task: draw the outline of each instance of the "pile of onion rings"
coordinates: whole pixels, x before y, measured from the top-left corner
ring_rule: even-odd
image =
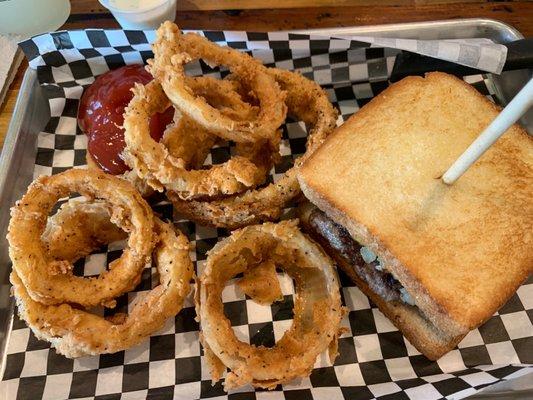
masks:
[[[188,254],[189,246],[185,236],[154,216],[149,206],[130,184],[116,177],[93,171],[73,169],[51,177],[40,178],[33,183],[24,197],[13,207],[8,236],[10,254],[13,264],[11,279],[20,317],[27,323],[37,337],[51,342],[58,352],[68,357],[116,352],[133,346],[161,327],[166,320],[178,313],[190,289],[190,281],[193,275],[193,266]],[[160,285],[138,299],[129,315],[116,315],[110,321],[82,309],[100,305],[112,308],[116,303],[115,298],[133,289],[140,281],[145,264],[154,261],[160,276]],[[79,277],[72,274],[72,265],[76,260],[87,255],[104,244],[121,239],[128,236],[128,244],[121,258],[110,264],[110,269],[96,277]],[[67,196],[73,190],[85,196],[87,201],[68,200],[51,219],[47,215],[58,199]]]
[[[341,331],[340,322],[344,311],[341,305],[338,283],[333,263],[317,245],[301,233],[296,226],[297,221],[286,221],[276,224],[270,223],[242,228],[220,242],[209,252],[205,269],[197,281],[196,306],[201,328],[201,339],[214,382],[219,380],[227,366],[230,370],[225,379],[225,390],[248,384],[264,388],[272,389],[278,384],[309,375],[318,355],[329,349],[331,362],[337,357],[337,339]],[[221,294],[226,282],[240,273],[244,274],[244,280],[258,268],[264,270],[256,276],[273,276],[268,282],[277,282],[275,267],[281,268],[295,280],[294,318],[292,325],[274,347],[254,346],[238,340],[233,332],[230,321],[224,316]],[[265,279],[251,279],[256,285],[246,284],[247,294],[254,295],[253,287],[265,286]],[[258,300],[265,302],[274,300],[260,296]]]
[[[133,98],[124,114],[125,142],[124,158],[136,176],[153,189],[165,192],[178,213],[201,224],[232,229],[264,221],[278,219],[286,207],[302,194],[295,176],[297,168],[324,140],[336,125],[337,113],[318,84],[296,73],[267,67],[246,54],[233,49],[219,46],[196,34],[191,33],[183,34],[175,24],[166,21],[157,31],[157,39],[153,46],[155,59],[149,61],[149,70],[155,78],[148,85],[136,85]],[[287,112],[291,116],[306,123],[309,128],[307,150],[277,182],[262,187],[269,170],[280,160],[279,147],[281,139],[280,125],[284,122]],[[218,137],[236,142],[236,155],[224,164],[215,165],[208,169],[197,169]],[[184,64],[200,58],[210,65],[225,65],[231,70],[227,80],[208,77],[190,77],[185,74]],[[168,128],[160,144],[149,136],[148,122],[151,115],[166,109],[171,104],[177,110],[173,125]]]
[[[211,149],[217,141],[217,137],[211,134],[204,128],[182,114],[179,110],[174,109],[174,122],[165,129],[161,141],[161,146],[166,148],[170,156],[181,159],[185,168],[200,168],[203,164]],[[255,112],[255,108],[242,100],[234,91],[239,82],[234,81],[221,81],[206,76],[204,77],[188,78],[189,85],[201,95],[205,97],[213,105],[229,115],[241,118],[249,117]],[[144,198],[151,197],[155,192],[153,188],[132,169],[118,176],[132,183]],[[87,151],[86,161],[90,169],[101,170],[95,162],[89,151]]]
[[[87,170],[74,169],[49,177],[38,178],[12,210],[8,234],[13,269],[11,280],[20,316],[39,338],[51,342],[58,352],[68,357],[113,353],[133,346],[161,327],[166,319],[180,312],[194,274],[187,237],[155,216],[144,198],[161,191],[171,200],[176,211],[201,224],[240,230],[218,243],[209,253],[203,275],[197,280],[195,304],[201,327],[200,337],[214,382],[229,368],[224,387],[229,389],[247,384],[269,389],[295,378],[309,375],[319,354],[328,349],[332,362],[337,354],[337,344],[343,312],[336,275],[331,261],[318,246],[298,230],[296,221],[251,225],[279,219],[284,209],[300,197],[301,192],[296,177],[297,169],[323,142],[336,126],[337,112],[320,86],[299,74],[265,66],[245,53],[215,44],[196,34],[183,34],[176,25],[166,22],[158,29],[153,58],[147,68],[155,79],[133,88],[133,97],[124,112],[124,149],[121,157],[132,170],[116,176],[103,174],[95,164]],[[262,305],[283,299],[275,268],[281,268],[296,281],[293,325],[274,347],[252,346],[237,340],[224,313],[220,295],[226,281],[242,273],[238,283],[243,292]],[[269,172],[280,161],[281,127],[288,115],[305,123],[308,129],[307,150],[278,181],[266,184]],[[160,284],[137,300],[129,313],[103,318],[88,312],[94,306],[115,307],[116,298],[137,287],[146,264],[156,264]],[[96,277],[77,277],[73,271],[73,263],[108,243],[124,239],[128,242],[122,256]],[[223,80],[207,76],[190,77],[185,72],[186,63],[201,59],[210,65],[227,67],[231,73]],[[229,161],[206,168],[204,164],[212,149],[224,141],[231,141],[234,146]],[[174,107],[173,121],[154,140],[150,134],[150,121],[153,115],[167,111]],[[50,218],[50,213],[57,202],[74,193],[82,194],[84,200],[70,199]]]
[[[279,129],[286,116],[285,95],[273,77],[266,73],[266,68],[249,56],[236,50],[220,47],[197,35],[191,34],[183,35],[174,23],[166,22],[157,30],[157,41],[153,45],[154,59],[149,61],[149,71],[154,75],[154,80],[145,85],[137,84],[133,90],[134,95],[124,113],[125,147],[122,157],[136,175],[157,191],[164,191],[184,200],[217,198],[243,192],[263,183],[279,152],[281,133]],[[237,154],[223,164],[215,165],[208,169],[192,169],[205,159],[204,152],[197,149],[199,143],[208,144],[199,146],[204,150],[214,143],[213,137],[236,141]],[[218,80],[208,77],[187,77],[183,65],[192,60],[201,58],[210,63],[227,65],[238,80]],[[151,116],[167,109],[171,104],[176,108],[174,123],[165,134],[162,142],[158,143],[150,136],[149,123]],[[257,105],[248,104],[237,90],[252,93]]]
[[[297,73],[263,66],[261,62],[238,50],[216,45],[198,34],[181,32],[175,24],[167,21],[156,31],[156,40],[153,46],[154,58],[148,61],[148,70],[155,78],[145,85],[137,84],[133,90],[134,95],[124,113],[124,136],[125,146],[122,157],[131,170],[123,175],[146,198],[156,191],[163,192],[172,201],[176,211],[189,219],[205,225],[234,229],[255,223],[279,219],[285,209],[302,194],[295,176],[299,165],[314,152],[336,126],[337,112],[319,85]],[[273,183],[264,185],[270,171],[280,160],[281,126],[288,114],[308,126],[307,150],[281,178]],[[230,75],[223,80],[207,76],[189,77],[185,71],[186,63],[200,59],[212,66],[229,67]],[[236,143],[235,152],[228,161],[205,168],[203,164],[210,151],[221,140],[230,140]],[[168,126],[159,143],[150,136],[149,124],[152,116],[165,111],[174,106],[174,122]]]
[[[167,193],[177,210],[186,217],[202,224],[212,226],[233,229],[264,221],[277,220],[285,208],[302,193],[296,178],[297,169],[323,142],[336,126],[337,112],[330,103],[327,96],[318,84],[296,73],[273,68],[268,70],[269,74],[274,77],[282,89],[287,93],[286,100],[289,114],[298,120],[304,121],[309,127],[306,152],[295,163],[278,181],[267,186],[225,198],[208,201],[195,200],[185,201],[172,193]]]

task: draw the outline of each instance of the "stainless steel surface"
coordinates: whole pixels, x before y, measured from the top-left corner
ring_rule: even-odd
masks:
[[[496,384],[488,387],[477,394],[469,397],[469,400],[531,400],[533,397],[533,375],[531,372],[530,374],[514,379]]]
[[[32,180],[37,146],[37,136],[50,118],[49,106],[41,91],[35,70],[28,69],[25,74],[5,140],[0,158],[0,279],[0,349],[0,376],[3,376],[6,354],[6,346],[12,323],[13,303],[10,293],[9,274],[11,267],[8,252],[7,242],[5,238],[9,219],[9,210],[11,206],[21,195]]]
[[[8,276],[11,268],[5,236],[9,218],[9,209],[16,199],[20,197],[32,179],[37,143],[37,135],[44,127],[50,116],[49,106],[37,82],[35,71],[27,69],[0,157],[0,237],[2,241],[0,247],[0,376],[2,378],[5,365],[5,350],[12,322],[13,312],[13,304],[9,294]],[[489,38],[499,43],[506,43],[523,37],[516,29],[501,22],[487,19],[467,19],[432,22],[426,22],[369,26],[309,30],[297,32],[331,36],[338,35],[361,35],[423,39],[466,38],[481,37]],[[532,71],[506,71],[500,76],[490,76],[500,102],[505,105],[527,81]],[[532,380],[530,376],[516,380],[520,386],[505,381],[497,389],[491,388],[491,393],[476,395],[475,399],[488,398],[515,399],[532,398],[531,384]],[[533,133],[533,116],[530,112],[524,121],[529,131]]]
[[[330,28],[305,30],[295,31],[297,32],[331,36],[338,35],[353,35],[419,39],[429,40],[434,39],[484,38],[488,38],[500,43],[504,43],[523,38],[523,35],[513,27],[502,22],[496,20],[481,18],[473,19],[460,19],[407,23],[349,27]]]

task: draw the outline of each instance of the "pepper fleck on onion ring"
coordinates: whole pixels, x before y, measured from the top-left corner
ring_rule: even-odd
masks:
[[[43,304],[32,299],[15,270],[10,277],[20,316],[32,330],[37,338],[49,341],[58,352],[69,358],[117,352],[131,347],[139,343],[152,333],[161,328],[166,320],[179,312],[190,289],[190,281],[193,275],[193,266],[188,254],[189,250],[188,240],[183,234],[174,230],[172,226],[155,218],[156,243],[153,258],[159,273],[160,284],[146,294],[141,294],[127,316],[123,314],[109,320],[74,307],[68,304],[52,305]],[[75,250],[79,254],[88,250],[84,243],[68,240],[72,246],[82,246]],[[74,213],[64,216],[67,223],[73,217],[78,206],[73,206]],[[96,204],[93,208],[101,207],[103,204]],[[60,248],[54,243],[51,248]],[[85,213],[86,209],[81,209],[81,214]],[[104,223],[101,228],[107,229]],[[104,212],[106,208],[100,208]],[[52,244],[54,239],[50,238]]]
[[[153,247],[153,213],[149,206],[135,189],[127,182],[114,176],[91,170],[71,169],[56,175],[40,177],[31,184],[26,193],[11,210],[11,218],[8,229],[9,254],[13,264],[13,269],[23,283],[32,299],[45,304],[73,303],[85,306],[109,305],[114,303],[114,298],[134,288],[138,283],[145,264],[150,258]],[[49,213],[56,202],[74,192],[80,193],[88,198],[102,199],[110,209],[112,221],[129,234],[127,246],[121,257],[113,262],[112,268],[96,277],[88,278],[75,276],[71,273],[57,274],[41,238],[46,227]],[[72,269],[66,266],[65,270]]]
[[[209,201],[196,200],[188,201],[183,200],[171,193],[166,193],[178,212],[188,218],[204,225],[233,229],[255,223],[279,218],[283,210],[287,205],[301,194],[300,188],[296,176],[297,169],[322,143],[335,127],[337,116],[337,112],[329,101],[327,95],[318,84],[294,72],[272,68],[268,70],[287,94],[286,101],[288,108],[288,113],[298,119],[303,121],[310,126],[307,141],[307,148],[305,154],[296,160],[294,166],[286,172],[278,181],[267,186],[222,199]]]
[[[210,368],[213,381],[218,381],[227,366],[230,370],[225,380],[225,390],[247,384],[272,389],[278,384],[310,374],[317,356],[326,350],[330,349],[330,360],[334,360],[337,354],[337,342],[343,310],[340,299],[339,286],[332,262],[319,247],[297,229],[297,220],[244,227],[218,243],[209,253],[204,271],[197,281],[196,306],[201,328],[201,339]],[[229,321],[225,316],[221,296],[225,283],[239,273],[244,273],[271,261],[291,276],[295,281],[294,317],[292,326],[272,348],[250,345],[237,339]]]

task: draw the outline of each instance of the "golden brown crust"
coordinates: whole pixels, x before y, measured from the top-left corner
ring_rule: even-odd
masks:
[[[257,303],[264,305],[269,305],[276,301],[283,301],[283,296],[276,270],[276,264],[271,260],[265,260],[263,263],[253,268],[246,270],[243,275],[237,282],[238,287],[248,296]]]
[[[385,260],[388,268],[409,292],[415,295],[416,303],[433,324],[448,334],[457,336],[482,324],[510,297],[533,270],[532,230],[533,226],[533,150],[531,138],[516,124],[453,185],[447,186],[438,178],[497,114],[499,109],[473,88],[457,78],[441,73],[430,73],[425,78],[409,77],[393,85],[369,103],[334,133],[300,170],[299,179],[304,194],[334,220],[347,228],[355,239],[369,246]]]
[[[127,238],[127,233],[111,222],[111,215],[104,201],[91,201],[78,198],[71,199],[62,205],[56,213],[48,219],[47,224],[42,236],[42,240],[47,252],[51,255],[54,260],[73,262],[106,244]],[[72,266],[69,262],[61,262],[69,271]]]

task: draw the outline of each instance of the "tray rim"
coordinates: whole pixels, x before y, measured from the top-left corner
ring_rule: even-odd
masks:
[[[36,71],[28,67],[25,71],[14,108],[12,116],[6,135],[0,156],[0,212],[7,213],[8,209],[5,203],[10,207],[13,202],[14,193],[7,188],[11,170],[15,166],[17,152],[15,151],[21,146],[22,134],[22,128],[24,121],[25,114],[28,112],[32,88],[35,84],[37,79],[37,75]],[[3,335],[0,344],[0,380],[2,380],[4,374],[7,356],[7,347],[12,329],[14,313],[14,301],[11,295],[8,302],[9,308],[7,312],[7,322],[6,327],[1,327]],[[7,230],[7,226],[1,226],[0,232]],[[4,245],[7,247],[7,241],[2,237]],[[19,176],[12,178],[18,180]],[[0,282],[2,286],[5,282]],[[11,265],[7,267],[11,269]]]
[[[520,31],[511,25],[495,19],[485,18],[460,18],[452,19],[370,25],[304,29],[292,30],[283,32],[331,36],[352,34],[350,35],[388,36],[401,37],[422,30],[436,30],[455,27],[472,28],[482,26],[504,34],[508,40],[499,42],[503,43],[524,38]],[[37,81],[37,72],[27,66],[21,85],[6,134],[0,156],[0,212],[7,212],[6,201],[10,207],[14,196],[18,198],[21,194],[6,190],[10,171],[13,167],[19,145],[21,140],[22,128],[29,106],[31,91]],[[4,334],[0,343],[0,381],[2,381],[5,369],[7,354],[7,350],[13,322],[14,310],[14,302],[10,296],[8,315],[8,322],[5,327],[0,327]],[[517,390],[519,391],[507,390],[486,394],[490,396],[514,393],[533,393],[533,389]],[[20,176],[15,176],[13,180],[18,180]],[[5,227],[0,227],[1,232]],[[36,147],[32,150],[36,152]],[[0,264],[0,269],[4,267]]]
[[[35,70],[28,67],[24,73],[23,78],[16,101],[8,128],[6,134],[0,157],[0,200],[6,191],[4,191],[7,177],[6,170],[12,167],[14,152],[20,132],[22,127],[24,114],[26,111],[30,96],[30,90],[37,78],[37,74]]]
[[[403,33],[421,29],[427,29],[430,24],[431,28],[438,29],[461,26],[465,27],[472,26],[484,26],[507,33],[510,39],[514,40],[523,39],[523,34],[515,27],[505,22],[499,20],[488,18],[459,18],[457,19],[451,19],[424,21],[385,24],[342,27],[301,29],[297,30],[291,30],[292,33],[302,33],[317,34],[324,32],[335,30],[335,34],[346,34],[356,32],[361,35],[366,34],[375,34],[382,31],[384,37],[385,36],[392,33],[394,37],[399,32]],[[380,33],[376,36],[382,36]]]

